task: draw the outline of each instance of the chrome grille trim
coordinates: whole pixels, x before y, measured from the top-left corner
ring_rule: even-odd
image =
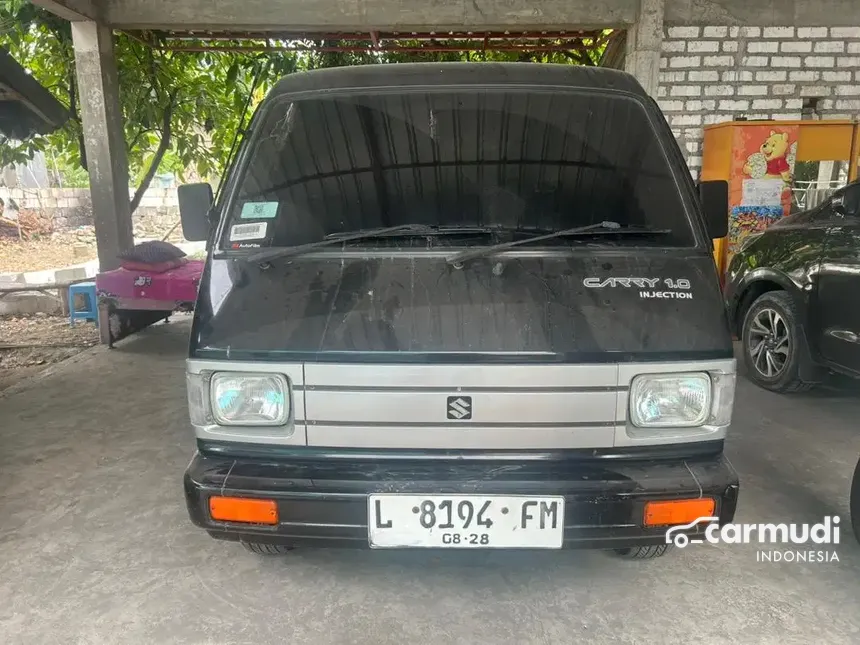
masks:
[[[630,389],[625,386],[579,386],[567,387],[563,386],[551,387],[458,387],[454,388],[458,394],[504,392],[529,393],[541,393],[545,392],[554,393],[603,392],[614,392]],[[452,392],[452,387],[389,386],[364,386],[308,385],[301,389],[308,391],[328,392]],[[497,370],[500,366],[494,366]]]
[[[618,388],[618,366],[614,364],[546,364],[402,364],[306,363],[305,368],[305,384],[316,388],[329,386],[348,389],[354,387],[412,387],[424,390],[439,388],[448,391],[475,387],[506,390],[524,388],[597,387]]]
[[[577,428],[614,427],[618,425],[625,425],[625,420],[618,421],[598,422],[589,421],[581,422],[481,422],[458,421],[438,422],[375,421],[363,421],[359,422],[328,420],[305,420],[308,426],[319,426],[357,428],[459,428],[467,427],[469,429],[492,428]]]

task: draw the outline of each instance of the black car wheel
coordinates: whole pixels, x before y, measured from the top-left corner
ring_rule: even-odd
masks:
[[[856,539],[860,542],[860,462],[859,460],[855,468],[851,487],[849,504],[850,510],[851,520]]]
[[[799,377],[801,354],[799,350],[800,344],[800,330],[796,308],[791,296],[784,291],[772,291],[764,294],[755,300],[745,315],[742,330],[743,352],[749,378],[761,387],[777,392],[798,392],[810,389],[814,384],[805,382]]]

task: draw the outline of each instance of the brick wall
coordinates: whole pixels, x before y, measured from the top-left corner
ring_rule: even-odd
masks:
[[[860,118],[860,27],[828,27],[799,28],[784,26],[765,27],[709,26],[670,26],[664,29],[658,101],[688,161],[692,174],[697,178],[702,162],[703,126],[744,116],[750,119],[800,119],[805,98],[818,98],[817,111],[821,118]]]
[[[86,188],[45,188],[41,189],[19,188],[4,189],[0,195],[4,200],[11,196],[20,208],[36,211],[45,218],[51,220],[55,231],[63,231],[82,226],[93,226],[93,215],[90,191]],[[135,228],[159,230],[173,226],[179,217],[177,192],[175,188],[150,188],[144,195],[132,218]],[[130,196],[134,192],[130,188]]]

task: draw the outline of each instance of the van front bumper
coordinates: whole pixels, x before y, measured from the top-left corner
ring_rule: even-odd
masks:
[[[616,549],[665,543],[666,527],[643,527],[644,506],[648,501],[713,497],[720,524],[733,521],[739,488],[737,474],[723,455],[721,442],[630,451],[565,451],[557,453],[423,453],[290,450],[244,445],[201,443],[184,476],[186,501],[191,520],[217,539],[298,546],[368,548],[367,496],[376,493],[565,496],[564,548]],[[209,499],[212,495],[276,500],[279,524],[272,526],[231,523],[213,520],[209,513]],[[694,535],[704,527],[684,531]]]

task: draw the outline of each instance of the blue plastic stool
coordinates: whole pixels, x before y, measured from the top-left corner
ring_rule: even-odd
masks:
[[[98,328],[98,307],[96,287],[96,282],[81,282],[69,286],[69,295],[68,293],[70,316],[70,325],[74,326],[76,320],[92,320]],[[78,311],[75,310],[75,294],[83,294],[87,302],[87,306],[84,310]]]

